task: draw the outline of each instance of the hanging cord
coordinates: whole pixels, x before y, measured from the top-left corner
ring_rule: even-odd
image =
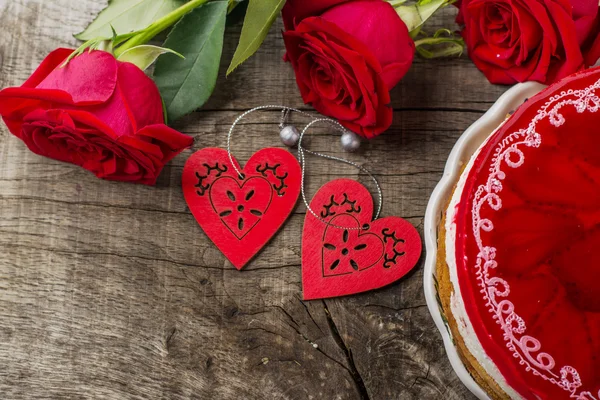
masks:
[[[233,131],[236,126],[244,117],[253,112],[263,110],[277,109],[282,111],[282,118],[279,126],[281,129],[284,125],[290,112],[293,111],[309,117],[314,120],[315,119],[313,115],[307,112],[301,111],[301,110],[289,107],[277,105],[265,105],[261,106],[255,107],[246,111],[237,117],[234,121],[229,130],[227,138],[227,151],[230,162],[234,169],[237,173],[240,178],[243,178],[243,175],[236,165],[233,161],[231,150],[231,139]],[[332,122],[338,124],[343,130],[343,127],[337,121],[331,120]]]
[[[305,134],[312,125],[322,122],[333,124],[337,129],[341,129],[343,133],[346,129],[337,121],[327,118],[317,118],[319,119],[314,119],[305,126],[300,135],[298,143],[298,151],[301,168],[301,195],[307,209],[315,218],[331,227],[347,230],[360,230],[364,228],[360,227],[346,227],[333,224],[317,215],[317,214],[310,206],[305,194],[305,176],[306,166],[304,152],[308,153],[312,155],[348,164],[353,166],[368,175],[373,181],[376,187],[378,195],[378,204],[374,219],[378,219],[381,211],[383,198],[381,189],[376,178],[364,167],[356,163],[346,159],[312,151],[302,147],[302,140]]]
[[[318,216],[316,212],[311,208],[305,194],[305,169],[306,171],[305,153],[331,160],[345,163],[353,166],[368,175],[373,181],[376,187],[378,195],[378,204],[376,213],[374,219],[378,218],[381,211],[383,198],[381,189],[376,178],[364,167],[354,162],[342,158],[316,152],[306,149],[302,147],[302,141],[305,134],[312,125],[324,122],[334,126],[334,128],[343,133],[346,132],[346,128],[342,126],[339,122],[329,118],[316,118],[310,113],[291,107],[276,105],[263,105],[248,110],[237,117],[232,124],[229,130],[227,138],[227,151],[230,163],[238,175],[240,179],[244,179],[244,174],[240,171],[234,162],[231,150],[231,140],[234,128],[244,117],[253,112],[262,110],[281,109],[282,113],[281,121],[279,125],[280,129],[284,127],[290,114],[292,111],[310,117],[312,120],[304,128],[300,134],[298,142],[298,155],[301,166],[301,195],[307,209],[315,218],[329,226],[340,229],[349,230],[360,230],[364,228],[360,227],[346,227],[333,224],[326,220]]]

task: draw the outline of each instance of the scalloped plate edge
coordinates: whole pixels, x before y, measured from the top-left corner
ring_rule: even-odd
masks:
[[[465,367],[460,358],[439,306],[437,299],[436,280],[435,275],[437,256],[437,233],[442,213],[452,190],[459,178],[462,165],[466,164],[472,155],[492,132],[502,123],[508,113],[514,110],[528,98],[536,94],[547,86],[534,82],[528,82],[515,85],[504,93],[485,114],[472,124],[460,137],[453,148],[446,163],[443,175],[440,181],[436,186],[429,200],[424,219],[424,232],[426,251],[426,257],[424,271],[424,288],[427,305],[438,329],[442,335],[445,349],[451,365],[461,381],[475,396],[482,400],[490,400],[485,392],[475,381]]]

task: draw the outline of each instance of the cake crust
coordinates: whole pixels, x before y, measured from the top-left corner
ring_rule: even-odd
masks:
[[[494,400],[505,400],[511,398],[500,387],[478,362],[468,349],[458,329],[458,323],[451,311],[450,301],[454,291],[450,278],[449,268],[446,262],[446,247],[445,243],[446,235],[445,227],[447,206],[446,204],[438,229],[438,247],[436,261],[436,277],[438,285],[438,294],[441,302],[442,312],[447,322],[447,326],[450,331],[452,339],[456,347],[460,358],[470,374],[479,386]]]

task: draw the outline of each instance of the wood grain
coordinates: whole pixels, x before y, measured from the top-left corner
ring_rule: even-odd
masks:
[[[91,398],[125,399],[473,399],[457,378],[446,357],[440,337],[426,308],[422,286],[422,260],[416,270],[396,284],[371,293],[323,301],[301,301],[300,236],[306,208],[300,204],[286,225],[244,271],[236,271],[207,239],[188,211],[180,189],[181,170],[191,151],[181,154],[166,167],[155,188],[100,180],[83,170],[34,155],[2,126],[0,130],[0,392],[3,399]],[[505,88],[489,85],[466,58],[430,61],[417,59],[410,73],[393,91],[394,123],[389,132],[365,144],[357,154],[342,153],[336,133],[319,128],[310,135],[307,147],[360,163],[377,175],[384,193],[383,215],[397,215],[409,219],[422,233],[422,221],[429,195],[440,177],[447,157],[458,136],[495,101]],[[215,94],[204,108],[180,120],[174,127],[196,138],[195,148],[224,145],[227,128],[240,111],[268,102],[310,109],[302,104],[290,66],[281,60],[284,53],[279,20],[258,53],[227,79],[223,76],[239,36],[239,24],[227,27],[223,65]],[[21,84],[51,49],[77,45],[71,34],[82,30],[106,2],[95,0],[0,0],[0,88]],[[240,162],[261,147],[278,145],[278,112],[266,112],[251,116],[240,125],[233,142],[234,151]],[[336,177],[355,177],[369,187],[369,179],[347,166],[310,158],[307,192],[313,194],[320,185]],[[451,26],[454,10],[446,10],[436,23]]]

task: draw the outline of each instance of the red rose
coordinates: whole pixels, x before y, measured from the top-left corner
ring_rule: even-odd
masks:
[[[65,67],[59,67],[73,51],[68,49],[57,49],[48,55],[37,69],[21,87],[3,89],[0,93],[0,114],[11,132],[25,143],[34,153],[78,165],[92,172],[99,178],[148,184],[154,184],[165,163],[191,144],[193,139],[165,126],[161,98],[155,83],[135,65],[117,61],[112,54],[101,51],[85,52],[71,60]]]
[[[392,122],[392,110],[389,106],[390,98],[389,92],[405,74],[411,65],[414,54],[414,44],[405,25],[389,3],[378,0],[363,0],[342,3],[328,9],[322,15],[302,18],[306,14],[302,11],[297,18],[290,14],[284,14],[297,25],[283,34],[288,58],[294,69],[298,86],[305,103],[309,103],[318,111],[339,120],[342,125],[364,137],[371,138],[386,130]],[[317,9],[308,7],[312,2],[300,3],[300,0],[289,0],[286,5],[287,11],[294,10],[306,11]],[[307,8],[298,5],[306,4]]]
[[[293,30],[296,25],[304,19],[311,16],[319,16],[328,9],[339,4],[346,2],[350,0],[287,0],[282,10],[282,17],[286,30]]]
[[[598,0],[461,0],[457,22],[464,25],[463,34],[471,59],[492,83],[507,84],[532,80],[544,83],[550,83],[595,63],[600,56],[600,43],[597,39],[600,31],[598,24]]]

